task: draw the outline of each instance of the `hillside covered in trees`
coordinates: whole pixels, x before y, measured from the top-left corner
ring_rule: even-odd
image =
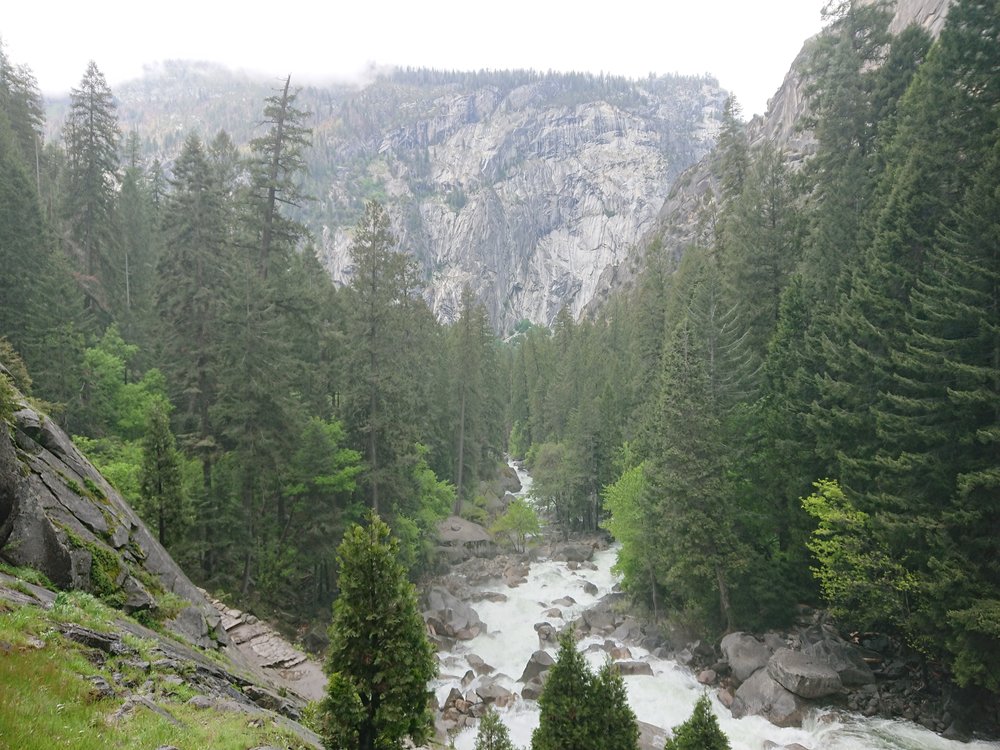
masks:
[[[845,630],[878,630],[901,638],[960,686],[1000,694],[1000,214],[1000,7],[993,0],[958,0],[936,42],[918,27],[888,34],[889,12],[880,4],[844,3],[808,59],[816,154],[793,168],[771,142],[748,143],[736,103],[728,105],[715,154],[719,199],[703,205],[704,242],[686,249],[679,263],[653,243],[634,290],[615,295],[593,319],[576,320],[565,307],[550,328],[523,324],[505,344],[493,337],[488,313],[467,290],[454,324],[439,324],[421,292],[422,276],[392,235],[386,207],[376,199],[359,204],[351,237],[352,282],[340,290],[331,283],[293,206],[306,205],[300,177],[311,138],[298,91],[286,82],[259,104],[263,123],[242,151],[228,133],[189,132],[171,169],[143,162],[138,137],[121,133],[114,96],[93,64],[74,91],[59,138],[45,140],[44,110],[29,69],[0,55],[0,357],[21,388],[52,404],[79,444],[160,534],[161,540],[198,582],[303,620],[327,613],[335,594],[335,541],[370,506],[390,522],[411,575],[434,570],[434,523],[453,512],[485,520],[477,481],[492,475],[505,449],[528,461],[535,479],[534,497],[564,535],[606,528],[621,544],[618,568],[637,607],[708,634],[785,625],[799,603],[826,604]]]

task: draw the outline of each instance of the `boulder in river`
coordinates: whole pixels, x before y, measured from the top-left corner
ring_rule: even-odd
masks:
[[[720,647],[732,670],[733,675],[741,682],[747,680],[754,672],[767,665],[772,653],[769,648],[752,635],[741,632],[735,632],[727,635],[722,639]]]
[[[487,630],[485,626],[474,609],[464,601],[460,600],[443,587],[435,586],[430,589],[426,596],[427,609],[423,613],[424,619],[432,628],[435,634],[468,641]]]
[[[803,652],[809,656],[828,665],[837,672],[843,684],[847,686],[855,686],[866,685],[875,683],[875,678],[859,647],[835,635],[823,638],[807,645],[803,648]]]
[[[493,672],[495,668],[485,662],[482,658],[475,654],[468,654],[466,659],[470,667],[475,671],[477,675],[487,675]]]
[[[532,654],[527,663],[518,681],[523,683],[527,683],[539,676],[544,672],[551,668],[555,663],[553,657],[545,651],[539,650]]]
[[[653,671],[651,667],[647,662],[635,661],[620,661],[614,663],[614,667],[624,676],[635,676],[639,675],[648,676],[653,676]]]
[[[827,664],[801,652],[785,648],[777,651],[768,662],[767,669],[769,675],[786,689],[802,698],[813,699],[824,697],[839,692],[843,686],[839,674]]]
[[[753,673],[737,690],[731,708],[734,718],[756,715],[761,716],[779,727],[795,727],[800,726],[808,705],[803,699],[787,690],[770,676],[767,669],[762,668]]]

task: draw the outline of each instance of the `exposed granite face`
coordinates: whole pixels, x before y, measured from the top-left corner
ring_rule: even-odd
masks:
[[[44,573],[54,584],[63,589],[79,589],[117,597],[126,612],[156,607],[155,592],[150,591],[147,584],[173,593],[190,604],[167,626],[193,643],[209,648],[228,643],[226,633],[219,625],[220,615],[199,589],[195,587],[128,504],[77,449],[59,425],[22,401],[11,425],[0,421],[0,559],[16,565],[32,567]]]
[[[685,248],[707,240],[706,227],[711,223],[705,219],[715,198],[718,185],[712,172],[713,158],[711,153],[682,174],[661,209],[654,230],[647,235],[639,247],[645,247],[655,240],[659,240],[665,250],[668,262],[676,262]],[[800,164],[815,153],[816,142],[812,132],[799,128],[803,118],[810,113],[805,68],[815,38],[806,41],[802,50],[793,62],[781,85],[769,101],[766,115],[753,117],[745,126],[751,145],[767,139],[784,152],[786,160],[793,165]],[[894,16],[890,24],[890,31],[897,34],[912,23],[920,24],[936,37],[940,33],[952,0],[896,0]],[[632,272],[641,265],[635,260],[628,264],[622,264],[616,284],[628,285],[633,279]]]
[[[463,286],[468,285],[486,308],[496,330],[508,333],[521,318],[549,325],[564,305],[577,317],[592,299],[607,292],[617,267],[625,261],[641,237],[651,231],[675,176],[711,149],[718,127],[725,96],[714,81],[684,78],[655,79],[628,84],[626,91],[606,92],[590,83],[574,89],[568,80],[553,75],[505,90],[495,86],[401,91],[389,82],[376,83],[353,104],[376,132],[369,135],[376,157],[363,156],[366,181],[381,186],[400,246],[414,254],[426,280],[430,304],[441,320],[457,318]],[[320,257],[335,280],[347,283],[351,279],[350,225],[326,223],[322,233]],[[402,96],[396,126],[384,125],[383,99]],[[337,133],[322,147],[340,153],[346,148]],[[327,200],[346,204],[351,198],[333,190]]]

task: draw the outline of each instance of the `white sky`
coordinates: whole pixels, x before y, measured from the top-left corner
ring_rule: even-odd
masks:
[[[301,82],[354,77],[370,64],[423,66],[448,69],[521,68],[606,72],[635,78],[654,73],[712,74],[741,101],[745,116],[763,112],[804,40],[821,29],[820,0],[507,0],[490,5],[474,0],[246,0],[169,0],[163,3],[110,0],[11,0],[0,14],[0,35],[12,60],[31,67],[44,94],[62,93],[78,83],[90,59],[94,59],[112,86],[141,74],[143,65],[169,59],[206,60],[277,76],[290,73]]]

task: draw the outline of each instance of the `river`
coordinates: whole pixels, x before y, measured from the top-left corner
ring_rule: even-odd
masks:
[[[496,669],[500,684],[518,694],[523,686],[516,681],[539,643],[533,624],[548,620],[558,629],[612,591],[617,579],[611,571],[617,550],[611,549],[596,553],[593,560],[597,570],[570,570],[565,562],[543,560],[532,564],[526,583],[512,589],[499,582],[482,590],[501,592],[508,598],[502,602],[480,601],[473,605],[489,631],[472,640],[458,643],[454,651],[440,654],[442,676],[434,685],[440,703],[455,686],[465,693],[477,684],[462,688],[459,681],[469,668],[466,656],[474,653]],[[797,743],[811,750],[1000,750],[1000,743],[984,742],[963,743],[947,740],[911,722],[871,719],[839,711],[819,710],[810,715],[802,728],[779,728],[758,717],[732,719],[730,712],[713,698],[714,711],[734,750],[761,750],[767,740],[782,745]],[[625,676],[631,706],[640,721],[668,729],[687,719],[704,688],[689,670],[670,660],[660,659],[629,643],[634,659],[649,662],[654,676]],[[499,711],[515,745],[528,749],[539,716],[537,702],[518,699],[509,708]],[[543,617],[554,601],[568,595],[577,603],[563,608],[562,620]],[[476,731],[468,727],[454,738],[456,750],[473,750]],[[606,657],[603,650],[586,654],[595,671]],[[585,638],[578,646],[585,651],[590,644],[603,644],[605,638]],[[523,495],[530,489],[530,478],[520,471]],[[584,582],[595,584],[597,593],[584,591]]]

